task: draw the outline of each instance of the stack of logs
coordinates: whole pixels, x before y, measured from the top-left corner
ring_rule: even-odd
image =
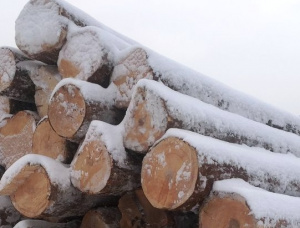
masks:
[[[108,28],[62,0],[29,0],[16,21],[16,44],[19,49],[4,46],[0,50],[0,175],[0,226],[24,228],[35,227],[64,228],[117,227],[196,227],[207,228],[230,227],[300,227],[300,208],[294,207],[300,200],[300,118],[241,93],[163,57]]]

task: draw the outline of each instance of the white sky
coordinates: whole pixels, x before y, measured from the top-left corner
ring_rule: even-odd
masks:
[[[237,89],[300,116],[300,4],[300,0],[150,0],[84,0],[69,0],[70,3],[80,8],[103,23],[119,32],[160,53]],[[14,46],[14,22],[27,0],[0,0],[0,46]]]

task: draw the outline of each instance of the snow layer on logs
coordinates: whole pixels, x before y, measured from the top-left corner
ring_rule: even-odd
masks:
[[[15,223],[19,220],[21,216],[20,213],[17,212],[8,196],[0,196],[0,227],[5,227],[4,223],[5,224],[11,224]],[[2,216],[5,218],[3,222],[2,220]]]
[[[251,210],[251,214],[258,220],[258,226],[263,225],[269,227],[275,227],[276,223],[281,220],[285,220],[288,224],[295,225],[291,227],[298,227],[300,222],[299,218],[300,210],[299,206],[300,202],[300,198],[269,192],[260,188],[255,187],[244,181],[240,179],[230,179],[228,180],[216,181],[213,186],[213,191],[218,193],[219,196],[222,196],[222,193],[237,194],[241,196],[245,199],[247,204]],[[264,222],[259,220],[264,219]]]
[[[236,167],[242,167],[251,178],[249,178],[249,183],[255,186],[258,186],[264,189],[295,196],[300,196],[300,192],[295,192],[291,184],[299,183],[300,169],[300,159],[291,154],[283,154],[273,153],[264,149],[255,147],[249,147],[242,145],[233,144],[197,134],[189,131],[178,129],[169,129],[166,133],[157,143],[166,138],[171,137],[177,137],[188,143],[198,151],[199,163],[199,167],[201,167],[201,163],[204,159],[205,164],[225,164],[233,165]],[[275,189],[270,189],[271,183],[265,183],[266,178],[266,174],[271,174],[275,184],[272,188]],[[183,176],[179,169],[178,176]],[[221,179],[227,179],[225,175]],[[164,162],[162,155],[161,162]]]
[[[153,126],[159,127],[163,126],[162,121],[167,121],[166,112],[170,115],[174,120],[180,122],[180,128],[197,132],[197,133],[216,138],[220,138],[224,139],[228,136],[228,132],[231,132],[233,137],[236,135],[250,139],[249,142],[257,145],[249,145],[247,146],[267,147],[272,151],[278,153],[291,153],[299,157],[300,157],[300,137],[294,134],[276,129],[248,119],[239,115],[224,111],[214,106],[205,103],[197,99],[177,92],[165,86],[161,83],[150,80],[144,79],[140,80],[135,88],[135,92],[140,88],[149,91],[151,101],[154,101],[155,97],[161,97],[164,101],[164,106],[168,111],[165,112],[156,110],[156,102],[149,104],[149,110],[155,110],[155,117],[151,119]],[[134,109],[134,102],[132,102],[129,107],[123,122],[128,125],[133,125],[130,123],[134,120],[130,116],[130,109]],[[127,142],[127,145],[132,143],[131,148],[138,148],[140,145],[133,145],[137,142],[131,142]],[[153,138],[148,139],[148,145],[152,145]],[[133,99],[142,99],[142,97],[137,98],[133,95]]]

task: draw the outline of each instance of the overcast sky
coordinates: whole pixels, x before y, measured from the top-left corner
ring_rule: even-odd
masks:
[[[80,8],[103,23],[119,32],[160,53],[202,73],[221,81],[230,86],[300,116],[300,0],[151,0],[69,0],[70,3]],[[1,46],[15,46],[14,39],[14,22],[27,0],[0,0],[0,26],[1,30],[0,41]]]

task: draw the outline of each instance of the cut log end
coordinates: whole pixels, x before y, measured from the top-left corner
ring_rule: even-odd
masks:
[[[101,208],[93,210],[90,210],[84,217],[81,224],[80,228],[96,228],[94,227],[101,228],[116,228],[120,227],[119,223],[121,215],[120,214],[120,210],[119,212],[118,208],[112,207],[107,207],[105,208]]]
[[[86,192],[92,194],[96,194],[100,192],[100,191],[104,189],[110,177],[112,166],[112,160],[104,144],[99,140],[94,140],[85,144],[81,150],[80,155],[76,156],[72,164],[72,172],[71,176],[73,185],[83,192]]]
[[[143,161],[142,172],[142,187],[147,198],[154,207],[164,209],[176,209],[184,204],[190,197],[193,194],[197,180],[198,174],[198,161],[195,149],[190,146],[186,143],[179,139],[171,137],[162,141],[149,152],[145,157]]]
[[[46,172],[45,169],[40,166],[32,166],[26,165],[22,170],[17,176],[11,184],[10,189],[11,193],[6,188],[6,193],[10,193],[12,202],[15,207],[19,212],[25,216],[32,218],[39,216],[48,206],[50,202],[49,198],[51,191],[51,184]],[[17,184],[19,186],[13,186]]]
[[[16,63],[14,55],[10,49],[6,48],[0,48],[0,92],[3,91],[10,86],[10,85],[13,80],[16,70]]]
[[[72,62],[65,59],[62,59],[59,64],[59,71],[63,78],[66,78],[70,77],[74,78],[78,75],[80,71]]]
[[[68,138],[72,138],[76,133],[81,126],[84,120],[86,109],[85,105],[85,101],[79,89],[73,85],[64,85],[58,89],[50,101],[48,108],[48,114],[51,125],[58,135]]]
[[[223,198],[224,197],[213,197],[202,209],[199,216],[200,223],[199,226],[201,228],[212,228],[210,227],[219,228],[224,228],[222,227],[231,228],[256,227],[256,223],[254,217],[251,215],[250,210],[245,201],[240,197],[234,195],[231,197],[227,196]]]

